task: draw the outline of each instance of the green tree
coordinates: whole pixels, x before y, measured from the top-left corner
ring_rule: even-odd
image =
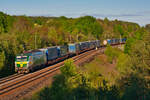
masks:
[[[102,33],[103,33],[103,29],[101,25],[97,22],[95,18],[90,16],[83,16],[85,17],[81,17],[76,20],[75,25],[78,29],[79,31],[80,32],[86,35],[91,34],[95,36],[97,38],[99,38]]]
[[[0,12],[0,33],[6,32],[4,33],[8,32],[8,19],[7,15],[2,12]]]
[[[109,45],[107,45],[107,47],[104,53],[106,54],[110,63],[114,63],[112,62],[115,61],[119,56],[122,52],[122,51],[117,48],[113,48]]]
[[[122,74],[125,75],[131,73],[132,73],[133,69],[132,71],[132,67],[131,63],[128,62],[131,62],[131,59],[129,55],[127,54],[121,53],[123,54],[120,54],[117,60],[117,66],[116,64],[117,69],[121,74],[122,76]]]
[[[120,87],[119,85],[120,89],[120,92],[124,92],[123,93],[121,97],[121,100],[149,100],[150,98],[150,89],[148,88],[149,84],[149,82],[144,79],[144,77],[139,76],[141,75],[135,74],[131,74],[127,75],[123,77],[122,78],[120,81]]]
[[[0,54],[0,72],[2,70],[5,64],[5,56],[4,51],[1,51]]]
[[[66,78],[71,77],[77,74],[75,65],[73,64],[73,60],[71,59],[67,60],[66,60],[63,67],[61,67],[61,72]]]

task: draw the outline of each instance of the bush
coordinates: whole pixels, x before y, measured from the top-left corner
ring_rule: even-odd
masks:
[[[71,77],[75,75],[76,75],[76,67],[73,63],[73,60],[71,59],[67,60],[66,60],[63,67],[61,67],[61,72],[66,78]]]
[[[109,45],[108,45],[104,53],[106,54],[110,63],[113,63],[114,60],[118,60],[117,59],[122,52],[121,50],[117,48],[113,48]]]

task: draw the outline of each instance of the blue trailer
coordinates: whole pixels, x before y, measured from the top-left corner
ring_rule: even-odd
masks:
[[[120,39],[119,43],[122,43],[123,41],[123,39]]]
[[[57,47],[59,54],[58,53],[59,57],[62,57],[68,55],[68,46],[66,45],[64,46],[59,46]]]
[[[80,51],[83,52],[87,50],[88,50],[88,42],[80,42]]]
[[[112,44],[112,40],[111,39],[107,39],[107,44],[111,45]]]
[[[100,46],[100,40],[96,40],[96,47],[99,48]]]
[[[58,46],[53,46],[55,47],[48,47],[47,50],[47,57],[48,61],[50,61],[58,58],[59,54],[57,47]]]
[[[127,39],[125,38],[123,38],[122,41],[122,43],[125,43]]]
[[[94,49],[95,47],[95,42],[93,41],[90,42],[91,46],[91,49]]]
[[[80,53],[80,47],[79,43],[75,43],[71,44],[68,44],[68,48],[69,54],[76,54]]]
[[[51,62],[53,60],[57,59],[59,55],[59,52],[56,46],[52,46],[54,47],[43,48],[38,50],[44,51],[43,52],[46,54],[47,62],[47,63]]]
[[[120,39],[115,39],[115,44],[116,44],[120,43]]]

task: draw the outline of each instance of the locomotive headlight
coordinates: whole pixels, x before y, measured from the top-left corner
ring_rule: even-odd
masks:
[[[31,64],[31,61],[28,61],[27,63],[27,67],[31,66],[32,62]]]
[[[30,56],[29,59],[28,64],[31,65],[32,63],[32,56]]]
[[[27,64],[27,66],[30,66],[31,65],[31,61],[28,61]]]

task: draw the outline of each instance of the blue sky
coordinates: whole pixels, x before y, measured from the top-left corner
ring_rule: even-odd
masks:
[[[2,11],[8,14],[15,15],[19,15],[36,16],[40,15],[47,16],[61,16],[74,17],[78,17],[86,15],[89,15],[94,16],[94,17],[103,19],[103,18],[107,17],[111,20],[117,19],[122,20],[133,22],[135,22],[141,25],[144,25],[150,23],[150,0],[0,0],[0,11]]]

